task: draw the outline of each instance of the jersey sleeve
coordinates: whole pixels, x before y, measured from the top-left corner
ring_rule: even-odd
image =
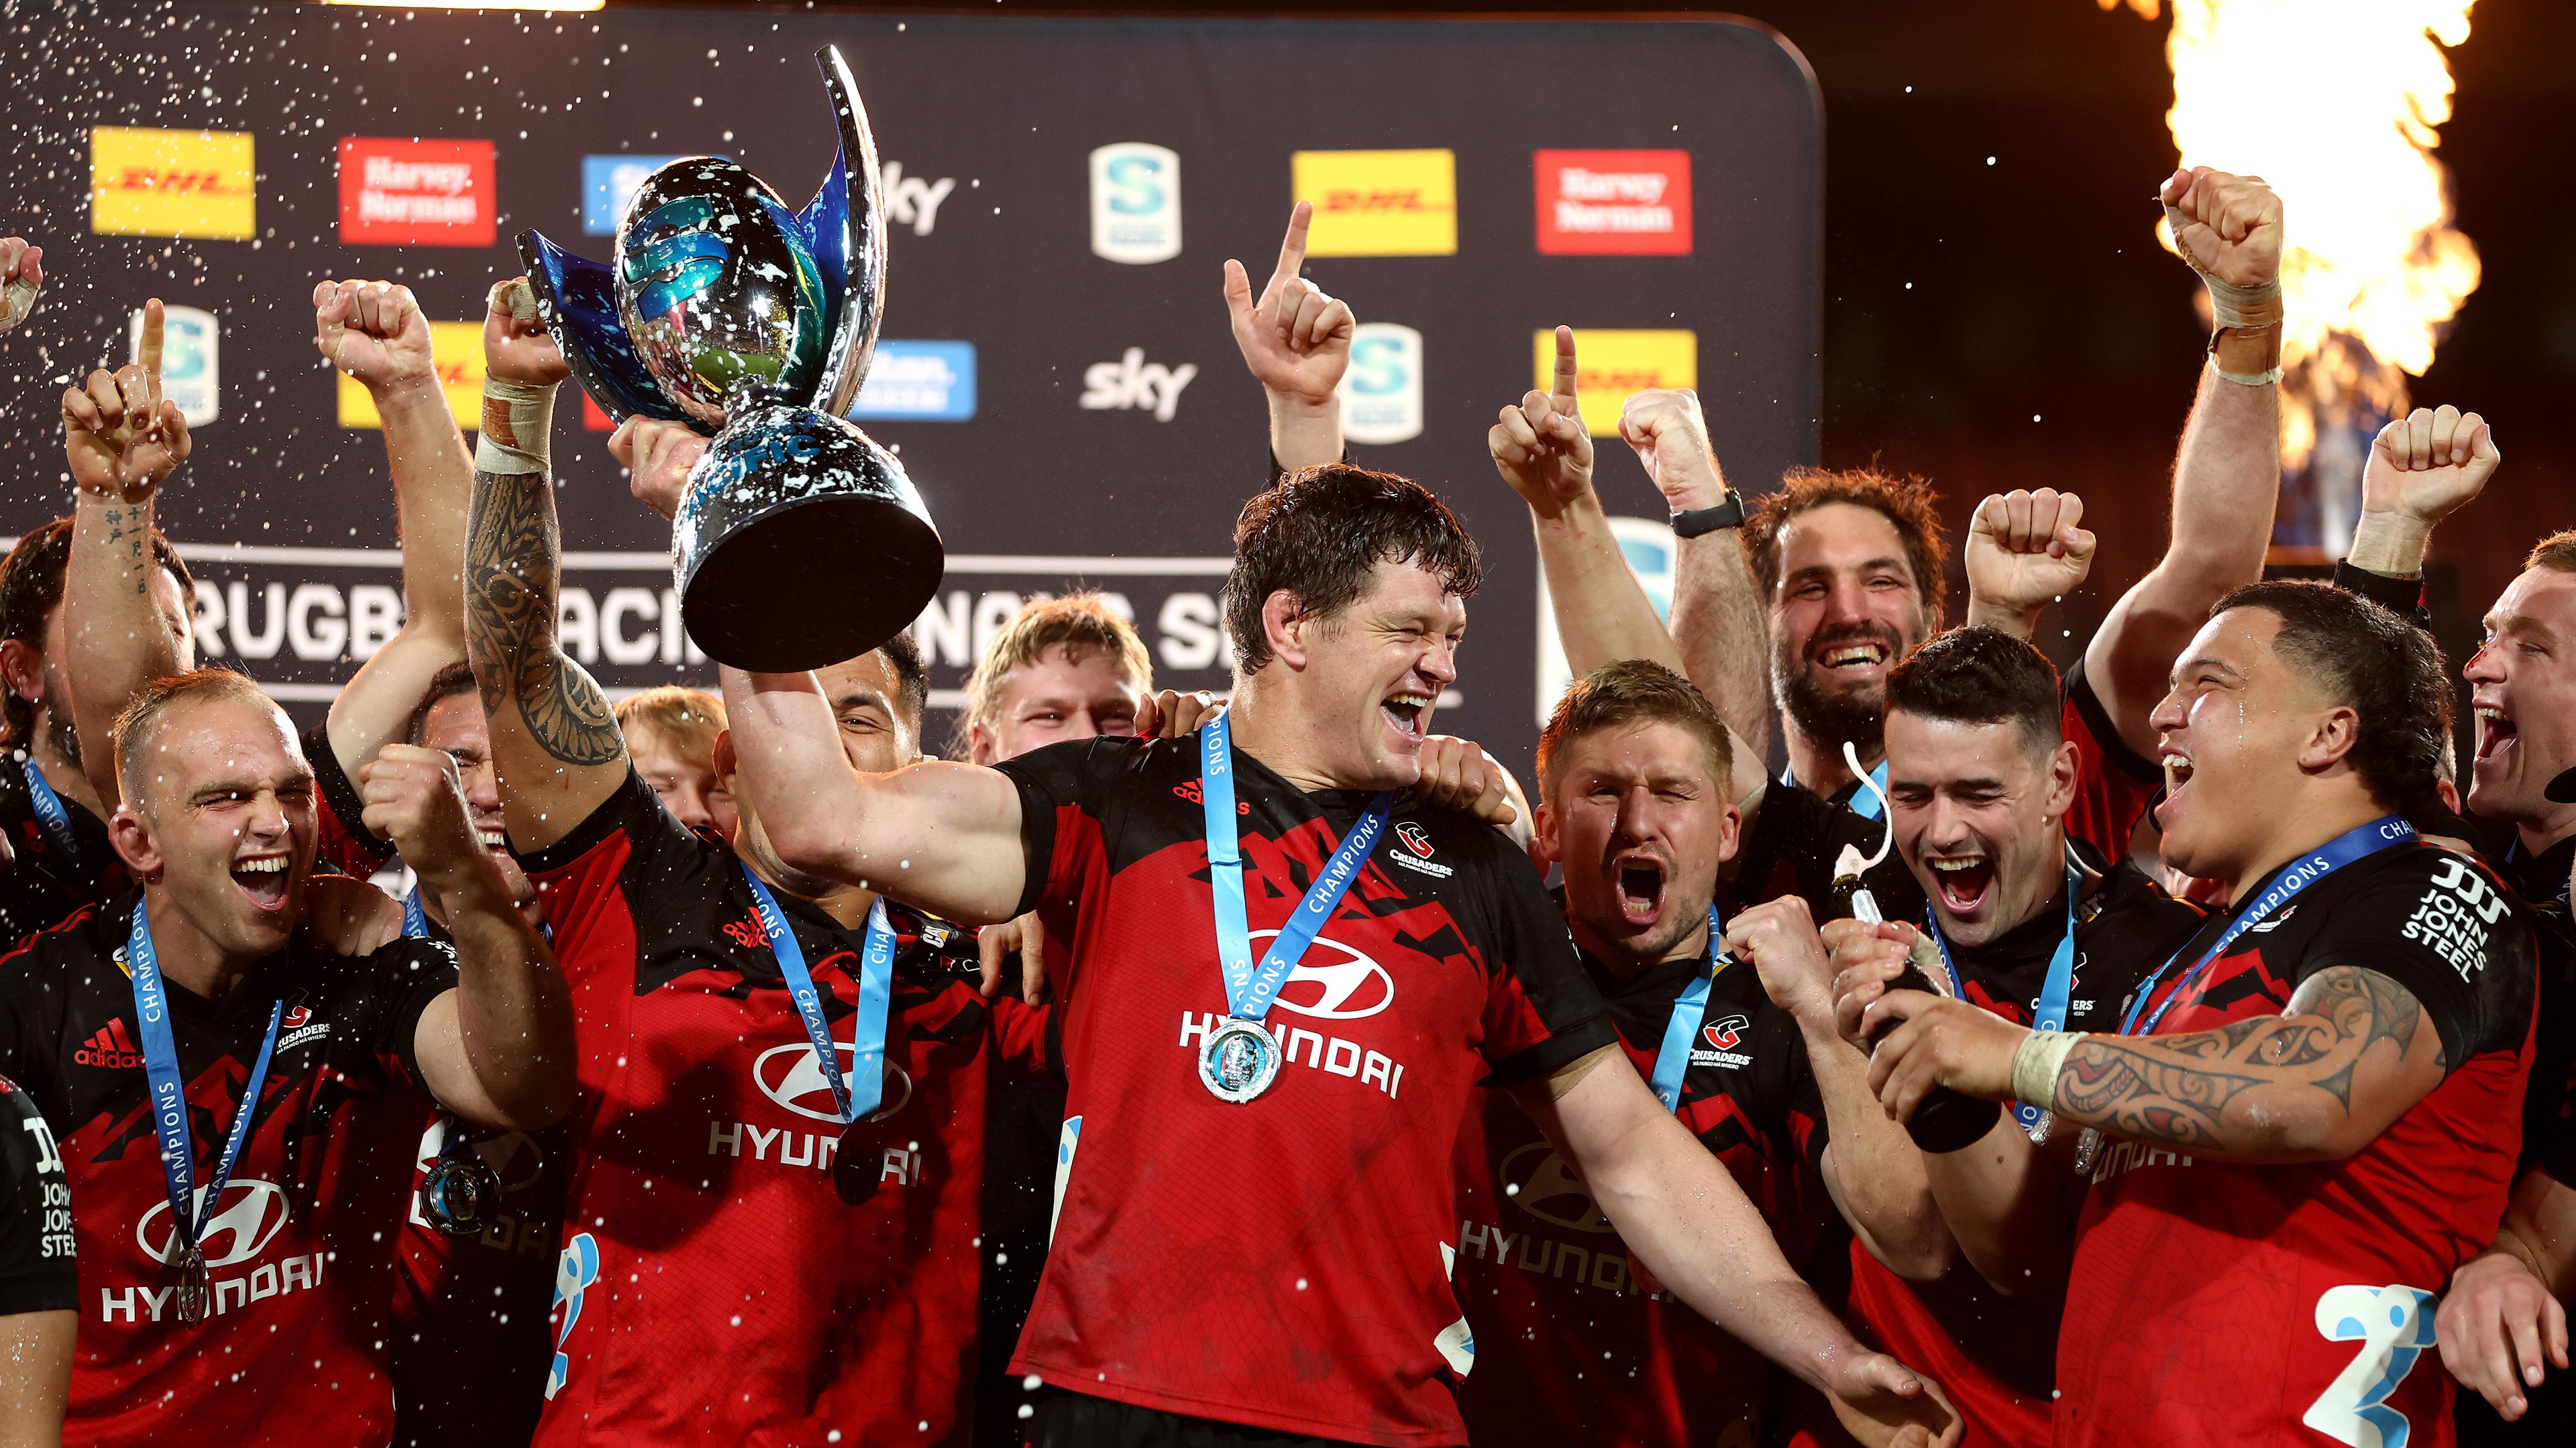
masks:
[[[2328,967],[2356,966],[2384,976],[2408,990],[2440,1033],[2448,1071],[2489,1050],[2519,1050],[2530,1021],[2535,985],[2530,927],[2501,884],[2471,859],[2436,846],[2406,848],[2402,859],[2336,899],[2298,966],[2294,988]]]
[[[2064,820],[2068,833],[2114,861],[2127,855],[2132,833],[2163,787],[2162,770],[2129,747],[2091,686],[2081,659],[2065,677],[2062,732],[2078,751],[2077,797]]]
[[[1583,970],[1574,943],[1536,868],[1498,831],[1480,825],[1472,832],[1490,853],[1479,864],[1493,894],[1488,940],[1482,941],[1487,975],[1481,1049],[1490,1070],[1485,1085],[1503,1087],[1542,1077],[1618,1039],[1607,1008]]]
[[[1144,745],[1135,739],[1106,737],[1047,746],[994,766],[1014,783],[1021,805],[1025,879],[1014,914],[1039,911],[1052,943],[1074,939],[1073,911],[1087,893],[1105,880],[1110,864],[1107,846],[1118,780],[1137,762]],[[1074,962],[1067,951],[1062,958],[1050,954],[1050,974],[1069,988],[1074,976]]]
[[[640,864],[648,871],[680,850],[697,851],[712,848],[670,815],[651,788],[631,768],[620,785],[571,832],[543,850],[515,855],[543,903],[547,925],[569,980],[618,958],[631,963],[633,952],[605,952],[581,948],[598,930],[627,928],[619,903],[621,881],[630,865]]]
[[[385,866],[394,855],[392,844],[373,835],[363,823],[363,802],[355,783],[342,768],[327,735],[327,726],[318,726],[303,737],[303,747],[315,777],[320,806],[317,812],[317,856],[344,873],[364,879]]]
[[[76,1309],[74,1240],[67,1176],[50,1127],[26,1092],[0,1078],[0,1315]]]
[[[454,949],[443,941],[408,938],[391,943],[368,959],[384,972],[386,1008],[380,1015],[373,1048],[382,1066],[396,1079],[426,1090],[417,1055],[418,1027],[431,1002],[459,985]]]

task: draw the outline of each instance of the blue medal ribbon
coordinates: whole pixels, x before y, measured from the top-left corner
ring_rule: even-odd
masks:
[[[802,949],[771,891],[746,864],[738,861],[752,889],[767,936],[843,1123],[873,1115],[881,1104],[896,941],[882,895],[871,904],[863,945],[859,998],[853,1025],[854,1061],[847,1076],[841,1069],[817,988]]]
[[[33,813],[47,839],[69,865],[78,868],[80,856],[75,832],[66,806],[47,780],[30,753],[21,757],[22,768],[28,788]]]
[[[2075,935],[2075,906],[2082,882],[2082,873],[2070,865],[2065,879],[2065,930],[2053,953],[2032,1023],[2032,1029],[2050,1031],[2063,1030],[2070,1002],[2076,950]],[[1964,1000],[1964,981],[1940,928],[1934,907],[1927,901],[1926,910],[1927,932],[1935,944],[1951,985],[1953,996]],[[2046,1113],[2042,1108],[2015,1101],[2011,1106],[2017,1122],[2028,1133]]]
[[[1676,1111],[1690,1059],[1691,1042],[1699,1030],[1714,978],[1731,959],[1722,952],[1722,915],[1713,903],[1708,912],[1708,970],[1697,974],[1676,1001],[1657,1054],[1650,1082],[1653,1092],[1668,1113]]]
[[[2172,1005],[2190,990],[2213,962],[2245,932],[2335,870],[2417,838],[2415,828],[2401,816],[2388,815],[2363,824],[2278,869],[2233,918],[2213,945],[2179,978],[2161,1005],[2139,1022],[2158,984],[2181,957],[2179,951],[2141,984],[2120,1026],[2122,1035],[2152,1034]]]
[[[1883,800],[1886,790],[1889,765],[1883,760],[1867,776],[1875,787],[1875,794],[1867,790],[1855,790],[1845,806],[1863,818],[1873,820],[1881,819],[1884,814]],[[1793,767],[1785,766],[1779,780],[1782,785],[1797,787]]]
[[[419,888],[415,888],[402,897],[403,917],[403,936],[413,939],[428,939],[430,934],[429,923],[421,901]]]
[[[1252,961],[1231,752],[1229,715],[1221,712],[1202,729],[1201,791],[1220,963],[1230,1018],[1261,1022],[1289,974],[1357,877],[1388,824],[1395,792],[1381,791],[1332,854],[1289,919],[1272,939],[1256,970]]]
[[[195,1196],[193,1146],[177,1050],[170,1020],[167,989],[157,963],[144,902],[138,899],[132,916],[127,956],[154,1120],[174,1225],[173,1258],[196,1247],[205,1224],[215,1213],[249,1132],[277,1040],[285,1004],[283,996],[273,1003],[263,1039],[225,1141],[201,1198]]]

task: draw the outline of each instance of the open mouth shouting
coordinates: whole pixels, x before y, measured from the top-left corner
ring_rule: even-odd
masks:
[[[2172,809],[2186,792],[2194,772],[2193,762],[2188,755],[2169,745],[2163,750],[2160,761],[2165,780],[2164,801],[2157,807],[2156,816],[2161,826]]]
[[[1647,929],[1659,923],[1664,909],[1669,873],[1666,861],[1650,853],[1632,852],[1613,859],[1615,898],[1623,924],[1632,929]]]
[[[258,911],[270,914],[281,912],[285,908],[290,882],[290,856],[283,851],[236,859],[230,872],[235,883]]]
[[[1381,715],[1388,728],[1400,738],[1417,746],[1425,736],[1427,719],[1436,699],[1436,695],[1400,689],[1382,700],[1380,707]]]
[[[1809,665],[1819,679],[1838,685],[1849,687],[1879,683],[1897,654],[1897,642],[1892,633],[1882,628],[1866,625],[1837,629],[1831,637],[1820,637],[1811,644],[1808,653]]]
[[[1995,877],[1994,860],[1981,852],[1924,857],[1941,903],[1950,914],[1963,917],[1974,915],[1988,900]]]
[[[2500,703],[2481,701],[2474,705],[2476,724],[2474,763],[2478,766],[2501,763],[2515,746],[2518,736],[2518,724]]]
[[[498,825],[478,823],[474,826],[478,842],[486,851],[499,855],[508,855],[509,849],[505,829]]]

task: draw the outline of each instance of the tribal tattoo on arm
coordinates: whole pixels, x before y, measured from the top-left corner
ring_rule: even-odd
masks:
[[[2170,1036],[2084,1035],[2067,1055],[2057,1078],[2054,1108],[2060,1116],[2133,1140],[2189,1148],[2207,1155],[2244,1160],[2323,1160],[2356,1151],[2441,1080],[2447,1068],[2439,1033],[2426,1028],[2422,1007],[2413,995],[2385,975],[2354,966],[2332,966],[2302,983],[2282,1015],[2242,1020],[2213,1030]]]
[[[609,765],[623,756],[624,742],[604,693],[580,666],[562,654],[557,637],[561,547],[550,476],[544,473],[498,475],[477,470],[474,478],[466,565],[468,652],[487,717],[500,718],[506,705],[515,707],[531,740],[555,760],[575,767]]]

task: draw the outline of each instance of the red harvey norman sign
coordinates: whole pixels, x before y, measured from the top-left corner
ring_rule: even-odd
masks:
[[[1681,150],[1542,150],[1535,152],[1536,244],[1540,254],[1689,255],[1693,250],[1689,152]]]
[[[341,240],[352,244],[491,246],[495,239],[494,147],[490,141],[426,141],[379,138],[343,138],[340,143]]]

